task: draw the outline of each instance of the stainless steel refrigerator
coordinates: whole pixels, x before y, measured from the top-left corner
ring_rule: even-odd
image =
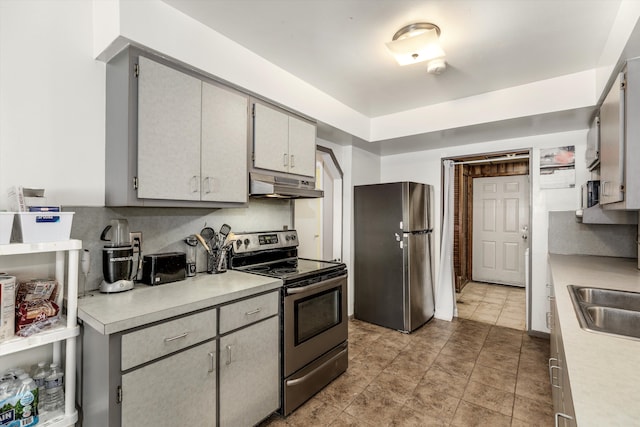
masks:
[[[434,307],[432,260],[432,186],[413,182],[392,183],[358,186],[354,187],[354,228],[355,246],[354,269],[354,318],[408,333],[420,327],[433,317]]]

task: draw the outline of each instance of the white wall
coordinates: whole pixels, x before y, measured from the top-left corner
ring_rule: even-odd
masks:
[[[353,146],[342,146],[323,140],[319,140],[318,143],[328,148],[332,149],[344,173],[343,182],[343,262],[346,264],[349,271],[353,271],[353,187],[357,185],[362,185],[376,183],[380,182],[381,176],[381,157]],[[348,281],[348,314],[353,315],[353,289],[354,284],[352,275],[350,275]]]
[[[7,188],[12,185],[45,188],[49,201],[58,204],[104,205],[104,177],[105,65],[92,59],[92,3],[85,0],[69,0],[62,2],[23,0],[1,0],[0,8],[0,209],[7,209]]]
[[[574,210],[579,207],[580,199],[579,188],[581,183],[587,180],[587,174],[584,158],[586,143],[586,130],[577,131],[498,141],[406,154],[382,157],[381,162],[381,182],[409,180],[431,184],[435,190],[435,208],[436,224],[434,236],[435,248],[435,266],[438,267],[440,233],[442,221],[442,199],[441,158],[518,149],[533,149],[532,188],[532,211],[531,236],[532,258],[532,330],[549,332],[545,325],[546,305],[546,273],[548,212],[558,210]],[[576,189],[562,189],[540,190],[539,180],[540,164],[540,148],[550,148],[568,145],[576,145]]]

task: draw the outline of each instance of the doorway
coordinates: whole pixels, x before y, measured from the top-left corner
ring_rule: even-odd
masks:
[[[516,177],[527,181],[523,185],[528,189],[524,201],[526,224],[529,224],[530,214],[529,150],[520,150],[513,152],[486,153],[470,156],[451,158],[455,163],[454,184],[454,238],[453,246],[454,282],[458,307],[458,317],[471,319],[517,329],[526,330],[528,323],[528,311],[526,294],[530,290],[507,285],[514,285],[518,283],[504,279],[500,285],[496,280],[481,276],[480,280],[474,281],[473,265],[476,258],[482,260],[485,248],[474,248],[474,230],[478,225],[479,220],[474,221],[474,180],[484,178]],[[521,266],[526,264],[524,255],[516,255]],[[507,263],[512,269],[516,258],[511,257]],[[529,247],[528,239],[524,244],[525,249]],[[515,224],[509,224],[510,229],[516,228]],[[518,224],[518,229],[522,228],[523,222]],[[528,281],[525,274],[525,286]]]
[[[313,199],[297,199],[294,203],[294,225],[298,233],[299,240],[298,255],[303,258],[342,261],[342,208],[343,186],[343,173],[332,150],[318,145],[316,155],[316,188],[324,190],[324,197]]]

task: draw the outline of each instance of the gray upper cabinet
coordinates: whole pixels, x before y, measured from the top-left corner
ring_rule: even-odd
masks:
[[[144,57],[139,57],[138,109],[138,197],[146,199],[200,200],[201,101],[202,81]]]
[[[273,171],[310,177],[315,177],[316,126],[310,122],[265,105],[260,103],[254,103],[254,156],[254,168],[265,169]]]
[[[247,202],[248,186],[247,159],[248,117],[248,98],[240,94],[215,85],[203,82],[202,87],[202,128],[201,151],[201,199],[207,201]]]
[[[600,203],[606,209],[636,210],[640,209],[640,166],[637,161],[640,157],[640,121],[634,119],[640,116],[640,58],[628,61],[607,95],[600,109],[600,132],[601,136],[600,145]]]
[[[224,207],[246,206],[248,199],[248,164],[249,96],[160,58],[130,48],[117,56],[107,64],[106,206]]]
[[[600,109],[601,125],[601,166],[600,203],[604,204],[618,202],[623,200],[623,178],[624,134],[623,124],[624,104],[624,74],[620,73],[606,97]]]

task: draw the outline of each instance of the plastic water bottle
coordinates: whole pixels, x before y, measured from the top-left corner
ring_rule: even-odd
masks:
[[[45,393],[43,410],[46,412],[50,412],[62,409],[64,408],[64,391],[62,386],[46,389],[45,388]]]
[[[63,386],[63,380],[64,374],[56,363],[50,363],[50,369],[45,379],[45,388],[48,389]]]
[[[37,396],[38,398],[37,387],[34,382],[27,374],[27,378],[21,380],[21,384],[16,393],[20,397],[20,401],[23,406],[23,410],[22,417],[27,418],[33,415],[37,414]]]
[[[44,406],[45,390],[45,380],[47,376],[46,366],[46,362],[39,362],[33,371],[32,377],[35,383],[38,388],[38,408],[41,412]]]
[[[45,392],[43,398],[43,411],[55,411],[64,407],[64,391],[63,387],[64,381],[63,382],[64,375],[62,371],[56,363],[52,363],[45,379]]]

